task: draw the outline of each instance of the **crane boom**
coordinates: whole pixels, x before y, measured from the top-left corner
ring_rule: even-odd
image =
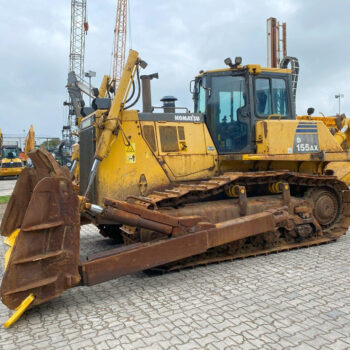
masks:
[[[87,14],[86,16],[87,8],[87,0],[71,0],[71,19],[70,42],[69,67],[68,80],[67,88],[70,95],[69,98],[69,102],[65,102],[64,104],[69,106],[68,116],[65,124],[62,129],[62,137],[67,148],[71,148],[74,142],[73,139],[73,132],[77,123],[76,118],[79,117],[75,108],[77,104],[75,100],[77,98],[71,96],[71,76],[73,73],[77,80],[83,81],[84,77],[84,67],[85,45],[85,39],[88,29]]]
[[[125,60],[126,41],[127,27],[127,12],[128,0],[118,0],[116,19],[116,22],[114,32],[114,39],[113,62],[113,70],[112,77],[114,81],[115,86],[118,86],[124,68]]]
[[[69,67],[69,71],[74,71],[77,76],[79,80],[83,80],[84,76],[84,67],[85,45],[85,36],[88,29],[88,26],[86,18],[86,0],[71,0],[71,21],[70,44]]]

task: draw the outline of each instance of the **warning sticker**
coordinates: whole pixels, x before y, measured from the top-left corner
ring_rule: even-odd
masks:
[[[130,143],[129,145],[125,147],[126,157],[126,163],[132,164],[136,163],[136,147],[135,143]]]
[[[126,162],[132,164],[136,163],[136,157],[134,153],[127,153],[126,156]]]
[[[135,152],[136,150],[136,148],[135,143],[131,143],[127,146],[125,146],[126,150],[126,152]]]

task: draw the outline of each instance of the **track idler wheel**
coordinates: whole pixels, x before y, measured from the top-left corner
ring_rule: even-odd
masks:
[[[341,209],[339,200],[335,192],[330,189],[326,187],[314,189],[309,196],[313,203],[313,214],[320,225],[324,229],[328,228],[335,224],[340,214]]]

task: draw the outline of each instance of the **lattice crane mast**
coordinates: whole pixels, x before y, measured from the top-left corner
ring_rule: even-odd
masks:
[[[115,29],[114,30],[114,39],[113,62],[113,71],[112,75],[113,81],[115,86],[118,86],[124,67],[125,61],[126,40],[127,30],[127,12],[128,0],[118,0]]]
[[[89,28],[87,20],[87,0],[71,0],[71,20],[70,43],[69,68],[69,73],[73,72],[79,81],[83,81],[84,77],[84,67],[85,45],[85,37]],[[73,143],[73,130],[76,124],[76,121],[74,117],[76,114],[72,101],[72,97],[70,96],[68,104],[66,101],[64,104],[69,106],[68,116],[66,125],[63,126],[62,133],[63,140],[65,141],[66,146],[70,148]]]

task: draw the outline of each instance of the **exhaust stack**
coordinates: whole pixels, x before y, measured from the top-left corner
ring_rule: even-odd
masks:
[[[152,73],[154,74],[146,75],[142,75],[140,78],[142,82],[142,88],[143,108],[143,112],[146,113],[146,112],[150,113],[153,111],[151,93],[151,85],[150,81],[154,78],[158,79],[159,77],[158,73]]]

